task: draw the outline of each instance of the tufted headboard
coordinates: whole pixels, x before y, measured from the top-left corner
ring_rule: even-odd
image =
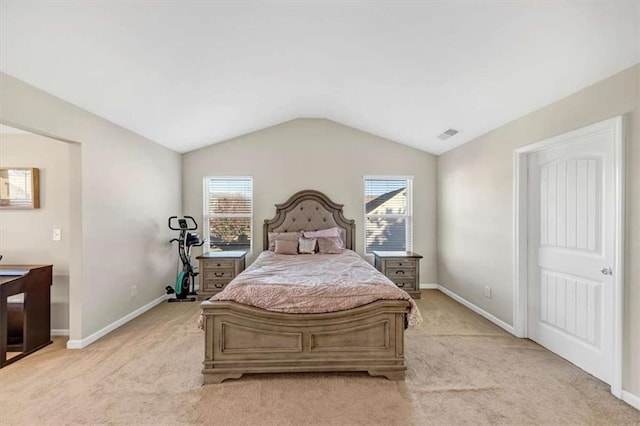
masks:
[[[274,218],[264,221],[263,234],[263,249],[268,251],[268,232],[283,232],[312,231],[334,227],[342,228],[344,241],[347,249],[355,250],[355,221],[346,219],[343,214],[343,205],[334,202],[321,192],[313,190],[303,190],[292,195],[286,202],[276,205],[276,214]]]

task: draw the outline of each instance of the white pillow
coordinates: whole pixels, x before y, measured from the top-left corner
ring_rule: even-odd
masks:
[[[299,240],[298,250],[300,254],[314,254],[315,252],[317,240],[316,238],[310,238],[300,237]]]

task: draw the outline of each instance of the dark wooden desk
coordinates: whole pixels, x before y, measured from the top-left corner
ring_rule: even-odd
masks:
[[[51,343],[50,332],[50,290],[52,283],[52,265],[1,265],[0,270],[27,270],[27,274],[20,276],[0,276],[0,368],[20,359]],[[20,348],[22,353],[7,360],[8,338],[8,330],[9,326],[7,297],[21,293],[25,293],[22,323],[22,343],[18,345],[12,345],[12,351]]]

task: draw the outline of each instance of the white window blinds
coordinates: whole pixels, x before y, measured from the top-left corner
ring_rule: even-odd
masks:
[[[365,223],[365,243],[366,253],[370,253],[375,250],[380,251],[403,251],[412,250],[412,178],[400,177],[365,177],[364,181]]]
[[[251,250],[252,232],[252,177],[206,177],[204,181],[204,223],[208,224],[208,234],[205,238],[210,251]]]

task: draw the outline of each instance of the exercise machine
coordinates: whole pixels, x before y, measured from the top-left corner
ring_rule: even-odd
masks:
[[[176,279],[175,287],[167,286],[166,288],[167,294],[176,294],[175,298],[168,299],[169,302],[191,302],[196,301],[196,297],[189,296],[197,296],[195,289],[195,278],[199,273],[194,270],[191,264],[191,248],[202,246],[204,242],[197,233],[191,232],[197,230],[198,226],[196,220],[191,216],[185,216],[181,218],[177,216],[173,216],[168,219],[168,226],[171,230],[180,231],[178,238],[171,239],[169,243],[178,242],[178,254],[183,266]]]

